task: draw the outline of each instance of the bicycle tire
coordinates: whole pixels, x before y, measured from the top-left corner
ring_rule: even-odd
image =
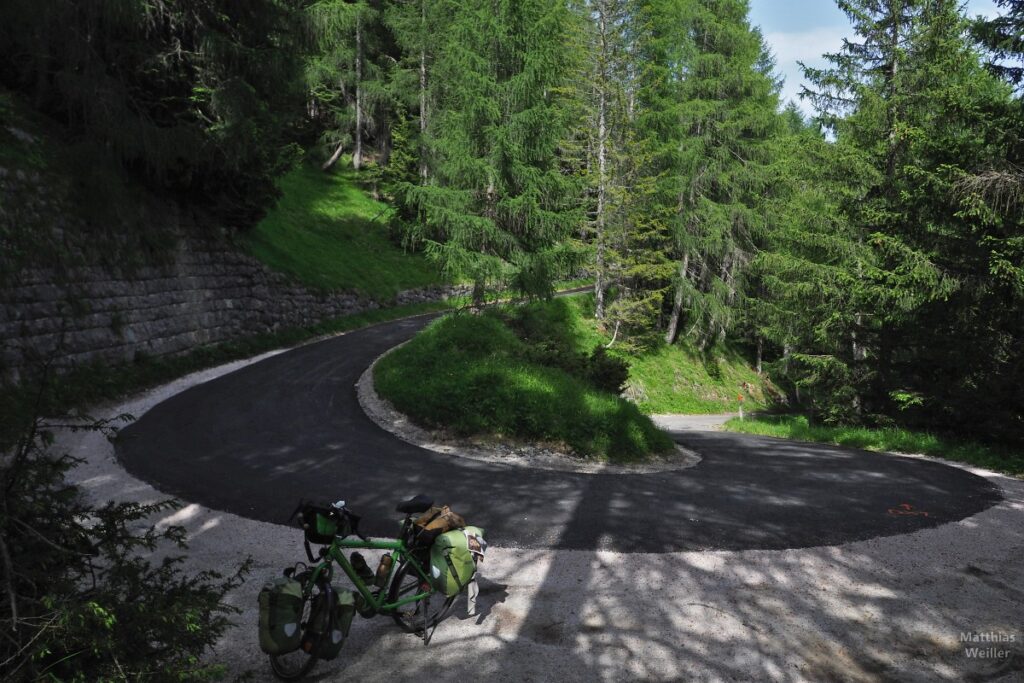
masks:
[[[268,655],[272,671],[275,677],[283,681],[298,681],[308,674],[313,668],[318,660],[316,656],[306,652],[300,648],[292,652],[281,655]],[[320,586],[315,586],[312,593],[304,597],[300,622],[300,630],[305,631],[312,614],[312,607],[314,599],[321,591]]]
[[[388,602],[395,602],[403,596],[416,591],[425,590],[422,579],[410,562],[404,561],[398,567],[390,585],[388,593]],[[396,609],[391,615],[393,619],[400,628],[407,633],[422,634],[424,629],[424,616],[422,610],[426,601],[421,600]],[[429,602],[437,605],[436,598],[441,596],[445,598],[438,608],[427,613],[426,618],[426,628],[432,628],[447,616],[453,606],[457,596],[446,597],[441,594],[436,596]]]

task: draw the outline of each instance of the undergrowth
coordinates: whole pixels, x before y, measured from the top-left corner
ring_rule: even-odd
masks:
[[[819,425],[811,424],[806,416],[760,416],[756,418],[743,420],[734,419],[725,424],[725,429],[738,432],[858,448],[873,451],[928,455],[970,464],[1020,477],[1024,475],[1024,454],[1007,448],[953,439],[926,432],[919,432],[896,428],[875,428]]]
[[[242,246],[267,266],[290,275],[302,283],[315,289],[355,291],[379,300],[387,300],[399,291],[444,283],[438,269],[421,254],[409,252],[394,243],[389,235],[387,225],[392,209],[389,205],[375,200],[359,185],[357,172],[349,169],[326,172],[306,163],[285,176],[278,182],[282,197],[262,221],[238,237]]]
[[[376,367],[375,380],[378,391],[401,411],[427,427],[448,429],[459,435],[485,435],[520,438],[568,447],[574,454],[616,462],[633,462],[670,449],[673,442],[633,405],[616,394],[626,376],[626,368],[608,357],[602,350],[586,349],[572,329],[572,309],[565,298],[549,302],[500,307],[478,315],[466,313],[449,315],[433,323],[410,342],[384,358]]]

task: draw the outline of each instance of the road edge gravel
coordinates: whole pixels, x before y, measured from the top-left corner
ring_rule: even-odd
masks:
[[[1024,592],[1024,546],[1024,482],[975,467],[926,456],[915,456],[965,470],[997,482],[1005,499],[973,517],[908,534],[798,550],[709,551],[653,554],[600,551],[541,551],[492,547],[482,571],[482,616],[472,620],[459,611],[439,629],[427,654],[419,641],[399,634],[384,618],[355,624],[340,661],[319,664],[315,680],[422,678],[458,681],[483,675],[493,680],[742,680],[812,681],[831,679],[870,681],[888,676],[910,681],[959,680],[969,676],[1008,683],[1022,680],[1020,646],[1009,663],[965,659],[958,632],[1016,628],[1020,638],[1019,601]],[[303,556],[300,533],[287,525],[261,522],[182,501],[182,508],[153,523],[184,525],[190,546],[186,568],[231,570],[247,555],[254,555],[254,573],[228,600],[241,609],[234,627],[210,656],[236,674],[251,673],[253,681],[273,680],[255,639],[255,596],[264,579]],[[68,478],[93,499],[152,502],[169,496],[128,474],[117,461],[112,444],[97,433],[60,434],[55,447],[83,460]],[[95,414],[142,413],[177,393],[291,349],[280,349],[194,373],[120,401],[95,407]]]

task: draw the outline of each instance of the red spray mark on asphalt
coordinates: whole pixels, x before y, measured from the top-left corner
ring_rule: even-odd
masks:
[[[921,516],[928,517],[929,513],[925,511],[917,510],[911,505],[907,503],[901,503],[901,504],[888,510],[888,513],[892,515],[905,516]]]

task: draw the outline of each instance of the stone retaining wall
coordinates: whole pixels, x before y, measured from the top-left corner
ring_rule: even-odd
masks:
[[[313,325],[325,320],[382,307],[442,299],[462,289],[437,287],[401,292],[392,301],[380,302],[349,293],[320,293],[298,285],[231,246],[227,240],[190,238],[199,231],[182,229],[180,216],[167,216],[180,236],[172,252],[161,255],[159,264],[123,268],[94,266],[20,269],[0,285],[0,362],[5,373],[16,378],[31,358],[48,357],[57,349],[62,363],[129,362],[141,354],[152,356],[183,353],[200,345],[223,342],[289,327]],[[19,216],[12,208],[25,205],[32,189],[10,177],[0,192],[0,225]],[[63,220],[51,222],[64,232],[70,230]]]

